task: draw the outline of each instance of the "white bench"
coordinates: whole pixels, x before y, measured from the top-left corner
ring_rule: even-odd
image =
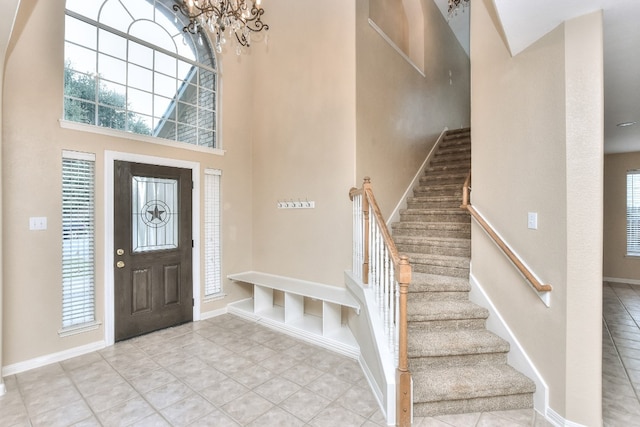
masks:
[[[360,311],[360,304],[346,289],[317,283],[264,273],[250,271],[226,276],[231,280],[252,284],[254,288],[254,298],[239,301],[228,305],[228,312],[253,320],[261,322],[270,327],[355,358],[359,357],[359,347],[349,327],[343,324],[342,307],[348,307],[355,310],[358,315]],[[304,297],[322,301],[322,316],[305,313]],[[274,290],[284,292],[284,306],[274,304]]]

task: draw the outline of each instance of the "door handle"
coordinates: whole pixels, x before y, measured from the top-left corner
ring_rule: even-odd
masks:
[[[125,267],[125,263],[122,261],[118,261],[116,264],[117,268],[123,268]]]

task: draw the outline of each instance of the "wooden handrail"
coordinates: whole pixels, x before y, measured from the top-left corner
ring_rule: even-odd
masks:
[[[365,178],[361,189],[353,188],[349,191],[349,197],[353,201],[356,196],[362,196],[362,206],[364,233],[364,257],[362,269],[362,280],[364,284],[369,284],[369,234],[371,223],[369,215],[371,211],[374,217],[394,268],[395,279],[398,284],[398,364],[396,372],[396,425],[402,427],[410,427],[412,402],[411,389],[411,374],[408,367],[408,338],[407,315],[407,302],[408,290],[411,279],[411,266],[407,256],[400,256],[375,198],[369,176]]]
[[[530,284],[539,292],[550,292],[553,287],[549,284],[542,284],[524,264],[521,260],[507,245],[472,205],[470,202],[471,180],[471,174],[470,172],[463,185],[463,200],[461,208],[468,210],[473,217],[484,230],[509,259]]]

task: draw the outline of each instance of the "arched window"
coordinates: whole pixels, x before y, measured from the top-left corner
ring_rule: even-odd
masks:
[[[66,0],[65,41],[64,119],[212,148],[216,148],[217,85],[216,62],[209,40],[204,36],[198,36],[183,32],[184,24],[182,15],[172,10],[173,0]]]

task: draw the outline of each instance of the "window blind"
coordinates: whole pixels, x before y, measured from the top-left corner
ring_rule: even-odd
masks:
[[[634,256],[640,256],[640,170],[627,171],[627,255]]]
[[[63,155],[62,168],[62,329],[68,328],[95,321],[95,266],[94,233],[94,183],[95,157],[91,154],[65,151]]]
[[[205,193],[204,198],[205,209],[204,216],[204,232],[205,242],[204,246],[205,266],[205,297],[209,297],[222,293],[221,274],[221,249],[220,226],[220,190],[221,170],[205,169],[204,186]]]

